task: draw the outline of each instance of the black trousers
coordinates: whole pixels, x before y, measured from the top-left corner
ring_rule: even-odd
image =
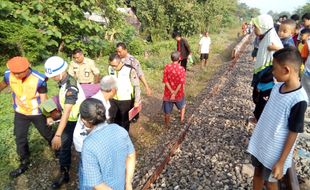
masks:
[[[47,126],[46,119],[43,115],[26,115],[16,112],[15,111],[14,122],[14,132],[16,144],[17,153],[19,156],[21,160],[29,159],[30,155],[28,141],[28,135],[29,127],[32,122],[39,132],[48,142],[50,144],[55,132],[51,128]]]
[[[66,167],[69,169],[71,165],[71,148],[73,140],[73,133],[76,125],[76,121],[72,122],[73,121],[68,121],[66,126],[62,134],[61,139],[62,143],[61,147],[59,151],[59,159],[60,167]]]
[[[253,91],[253,100],[255,104],[254,115],[257,121],[258,121],[262,113],[271,93],[271,91],[272,89],[267,90],[262,92],[258,92],[256,88]]]
[[[182,61],[181,59],[181,65],[185,70],[186,72],[187,68],[187,59],[183,59]]]
[[[130,110],[131,109],[132,109],[134,104],[134,100],[114,100],[114,99],[110,101],[111,103],[110,114],[112,119],[111,120],[112,123],[115,123],[123,127],[128,131],[129,131],[130,123],[128,114]]]

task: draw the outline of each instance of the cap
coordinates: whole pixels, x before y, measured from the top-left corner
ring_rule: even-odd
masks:
[[[7,66],[11,72],[15,73],[19,73],[24,71],[30,67],[30,64],[27,58],[19,56],[11,58],[7,63]]]

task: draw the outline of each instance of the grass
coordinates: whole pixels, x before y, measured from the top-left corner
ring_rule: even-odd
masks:
[[[210,34],[212,41],[211,50],[207,69],[200,69],[199,65],[191,65],[192,73],[188,71],[186,90],[187,100],[192,101],[205,87],[207,81],[211,78],[223,61],[227,59],[230,54],[230,50],[227,52],[227,47],[232,43],[236,41],[239,27],[234,29],[227,30],[216,34]],[[19,164],[15,146],[15,138],[13,134],[13,120],[14,112],[12,107],[11,92],[7,89],[0,93],[0,131],[0,169],[0,189],[7,189],[10,180],[8,174],[12,170]],[[149,52],[149,56],[137,56],[141,63],[147,80],[153,91],[154,96],[160,101],[163,92],[162,75],[165,64],[169,63],[170,54],[176,47],[176,43],[173,39],[167,41],[157,42],[153,44],[148,44],[146,48]],[[160,121],[154,123],[151,117],[145,119],[141,125],[144,125],[145,130],[141,136],[141,138],[135,137],[136,148],[140,150],[150,148],[152,144],[156,144],[156,140],[163,131]],[[47,144],[34,127],[31,127],[29,142],[31,155],[31,159],[38,161],[42,159],[53,159],[53,152],[48,148]],[[196,64],[199,64],[198,44],[199,40],[199,35],[188,38]],[[102,57],[96,60],[102,75],[106,75],[107,71],[107,57]],[[48,93],[49,97],[58,94],[58,89],[57,84],[53,81],[49,79],[48,84],[49,89]],[[43,72],[43,64],[32,67],[37,70]],[[0,67],[0,71],[4,71],[5,67]],[[142,95],[145,96],[143,86],[142,88]]]

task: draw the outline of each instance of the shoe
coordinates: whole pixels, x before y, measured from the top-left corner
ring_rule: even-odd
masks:
[[[19,176],[25,172],[27,170],[30,163],[29,159],[24,159],[26,160],[22,160],[19,167],[11,172],[10,172],[9,176],[10,174],[10,177],[15,178]]]
[[[68,167],[62,167],[60,170],[60,174],[53,182],[51,187],[53,188],[51,189],[58,189],[64,184],[68,183],[70,179],[69,175],[69,171]]]

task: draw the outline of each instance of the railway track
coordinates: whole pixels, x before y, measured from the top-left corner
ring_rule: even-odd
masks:
[[[168,143],[155,164],[147,173],[144,177],[144,183],[137,188],[140,189],[216,189],[251,189],[251,177],[252,173],[249,155],[245,153],[248,141],[254,126],[247,126],[244,119],[251,114],[251,110],[253,105],[250,99],[251,95],[251,90],[249,86],[252,74],[252,66],[247,59],[249,58],[249,52],[252,48],[249,42],[252,40],[252,36],[247,36],[237,45],[233,52],[233,60],[224,64],[224,66],[217,76],[208,85],[201,95],[202,101],[196,105],[197,107],[184,126],[178,126],[183,129]],[[281,181],[280,188],[286,189],[299,190],[299,185],[295,167],[292,167]]]

